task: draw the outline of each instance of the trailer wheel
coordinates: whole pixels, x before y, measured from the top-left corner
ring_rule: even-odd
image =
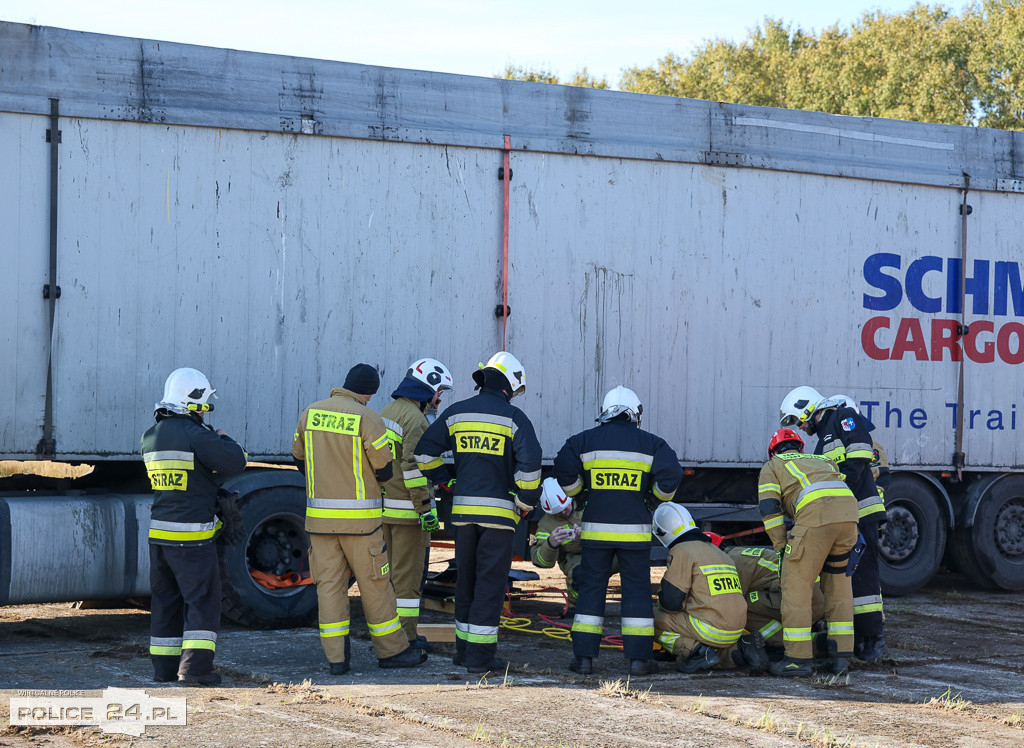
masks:
[[[299,627],[310,624],[317,606],[316,590],[312,584],[271,590],[256,583],[248,571],[254,569],[277,575],[299,570],[310,542],[304,530],[305,498],[302,490],[294,487],[282,486],[257,491],[239,500],[239,509],[243,519],[245,541],[231,545],[219,543],[222,590],[222,614],[229,619],[246,627],[266,629]]]
[[[994,483],[981,496],[972,527],[957,528],[952,548],[957,567],[975,583],[985,588],[1000,588],[1013,591],[1024,590],[1024,476],[1012,475]]]
[[[898,473],[893,475],[893,480],[885,496],[888,520],[881,526],[879,546],[879,570],[883,594],[895,596],[911,594],[928,582],[938,569],[945,549],[947,532],[936,496],[922,481]]]

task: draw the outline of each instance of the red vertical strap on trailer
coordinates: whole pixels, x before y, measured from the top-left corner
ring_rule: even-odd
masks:
[[[502,337],[502,351],[506,350],[508,307],[508,272],[509,250],[509,224],[510,202],[510,180],[511,176],[510,161],[511,138],[509,134],[504,134],[503,170],[503,207],[504,211],[503,220],[503,286],[502,309],[503,328]]]

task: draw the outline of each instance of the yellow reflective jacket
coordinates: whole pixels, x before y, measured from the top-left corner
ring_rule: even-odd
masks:
[[[434,504],[427,478],[420,471],[415,459],[416,449],[420,438],[429,425],[418,403],[406,397],[400,397],[392,400],[381,412],[387,430],[395,465],[395,473],[384,485],[384,522],[388,524],[418,525],[420,515],[429,511]]]
[[[802,454],[794,451],[771,457],[761,469],[758,481],[759,509],[767,532],[776,551],[782,551],[786,545],[786,531],[783,514],[797,524],[807,527],[818,527],[837,522],[858,522],[858,506],[853,494],[843,479],[843,475],[835,463],[823,456]]]
[[[342,388],[334,388],[329,398],[312,404],[302,413],[293,439],[292,456],[304,463],[307,492],[306,531],[312,533],[335,534],[369,534],[381,525],[383,502],[375,471],[385,468],[392,459],[390,446],[383,420],[380,415],[365,406],[356,394]]]

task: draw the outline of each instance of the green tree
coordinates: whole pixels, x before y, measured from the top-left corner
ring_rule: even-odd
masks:
[[[670,52],[651,66],[626,69],[620,83],[621,90],[757,105],[804,109],[849,115],[908,119],[951,124],[1024,129],[1024,0],[981,0],[955,15],[944,6],[919,4],[902,14],[866,13],[848,28],[834,25],[814,35],[777,19],[766,18],[740,42],[716,39],[702,43],[686,58]]]
[[[609,86],[606,78],[599,79],[590,75],[586,66],[574,73],[572,77],[563,82],[552,70],[530,68],[508,64],[502,74],[497,77],[509,80],[514,80],[602,89],[607,89]]]

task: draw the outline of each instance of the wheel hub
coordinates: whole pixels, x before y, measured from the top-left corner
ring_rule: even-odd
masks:
[[[880,528],[880,544],[879,549],[881,556],[891,563],[896,563],[904,561],[911,556],[916,549],[919,537],[919,529],[917,519],[911,511],[902,505],[895,505],[888,508],[887,513],[888,521]]]
[[[1016,557],[1024,555],[1024,499],[1015,499],[1001,506],[997,513],[994,524],[995,544],[1001,555],[1008,557]]]
[[[271,518],[257,526],[250,538],[247,548],[247,558],[251,568],[277,575],[283,575],[290,571],[297,571],[303,554],[301,528],[296,526],[294,521],[282,518]]]

